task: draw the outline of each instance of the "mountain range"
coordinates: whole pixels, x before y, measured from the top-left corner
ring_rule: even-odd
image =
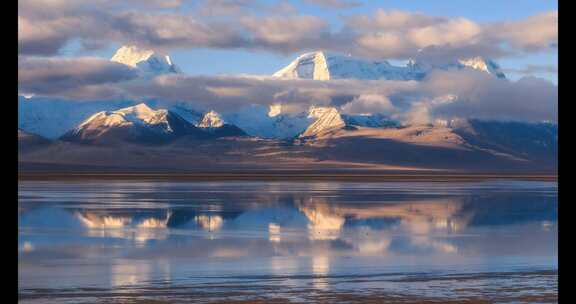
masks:
[[[307,79],[322,80],[345,79],[375,80],[379,79],[394,80],[421,80],[429,73],[434,70],[457,70],[467,68],[478,70],[491,74],[499,78],[507,78],[500,68],[494,61],[480,57],[455,60],[451,62],[440,64],[435,64],[411,60],[404,66],[395,66],[386,61],[370,61],[358,58],[320,51],[302,54],[298,57],[287,66],[273,74],[274,77],[286,79]]]
[[[555,172],[557,167],[557,124],[505,122],[457,119],[419,125],[406,125],[378,112],[356,115],[345,114],[336,106],[312,106],[304,112],[294,113],[284,111],[282,104],[264,105],[248,105],[229,112],[201,111],[190,103],[165,104],[159,101],[138,101],[132,100],[79,102],[52,98],[19,96],[19,161],[21,170],[38,170],[42,168],[87,167],[129,170],[160,169],[172,170],[289,169],[346,169],[434,171],[506,171]],[[433,70],[475,69],[503,79],[507,78],[497,64],[490,60],[481,58],[460,59],[448,64],[437,65],[411,60],[404,66],[395,66],[386,61],[372,61],[319,51],[303,54],[270,77],[281,79],[306,79],[322,81],[341,79],[420,81]],[[143,78],[182,73],[169,56],[124,45],[110,60],[136,68]]]

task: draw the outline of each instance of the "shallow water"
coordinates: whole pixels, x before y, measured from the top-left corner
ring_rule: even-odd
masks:
[[[383,183],[335,182],[184,182],[98,181],[69,182],[57,181],[21,181],[19,185],[19,293],[21,303],[166,303],[241,302],[245,301],[321,303],[344,302],[456,302],[466,300],[473,302],[557,302],[557,184],[552,182],[501,181],[471,182],[387,182]]]

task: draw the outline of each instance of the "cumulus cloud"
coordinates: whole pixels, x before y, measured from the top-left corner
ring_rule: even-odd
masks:
[[[558,87],[546,80],[530,77],[514,81],[499,79],[483,72],[472,70],[442,71],[433,72],[422,81],[358,80],[332,80],[328,82],[311,80],[284,80],[265,77],[163,75],[152,79],[134,79],[136,75],[133,69],[123,65],[95,58],[62,59],[58,58],[20,58],[19,63],[19,89],[20,93],[84,100],[128,99],[139,100],[156,99],[166,103],[179,102],[188,102],[202,108],[225,112],[250,104],[272,105],[280,103],[289,108],[302,110],[311,105],[326,105],[339,107],[345,113],[382,113],[409,123],[428,123],[437,118],[448,119],[457,117],[508,120],[540,121],[544,120],[557,121]]]
[[[450,18],[430,16],[424,14],[399,11],[394,10],[390,11],[379,9],[372,15],[356,15],[345,18],[345,22],[350,31],[355,31],[357,44],[355,52],[365,56],[375,57],[379,56],[397,58],[412,58],[433,57],[456,58],[455,53],[466,53],[471,56],[486,55],[493,56],[500,52],[497,47],[488,50],[483,46],[484,42],[482,36],[483,26],[465,18]]]
[[[252,0],[201,0],[196,7],[196,13],[199,15],[209,17],[233,17],[251,15],[256,12],[261,15],[270,14],[274,15],[291,14],[297,13],[297,9],[287,0],[274,1]]]
[[[371,15],[362,14],[350,16],[344,18],[348,26],[365,30],[396,30],[408,28],[414,28],[432,26],[448,19],[445,18],[429,16],[421,13],[413,13],[396,10],[390,10],[378,9]]]
[[[357,114],[374,113],[378,113],[390,115],[394,114],[398,111],[396,108],[388,98],[387,96],[374,94],[362,94],[342,106],[343,113]]]
[[[18,20],[19,25],[18,34],[19,34],[18,49],[20,54],[28,54],[47,55],[54,54],[57,52],[68,42],[69,38],[66,32],[57,30],[57,26],[43,26],[42,24],[31,22],[24,18],[19,17]]]
[[[199,14],[207,16],[229,16],[234,15],[245,14],[249,10],[255,6],[260,4],[255,0],[209,0],[200,2],[198,9]]]
[[[202,16],[172,12],[152,12],[148,10],[124,9],[123,3],[115,4],[106,0],[97,0],[92,3],[80,0],[60,9],[66,1],[26,0],[19,6],[19,54],[24,55],[54,55],[71,41],[78,39],[82,45],[88,48],[104,47],[111,42],[134,45],[147,48],[163,50],[200,47],[205,48],[231,49],[235,48],[270,49],[284,52],[298,50],[302,44],[314,45],[313,40],[326,26],[323,20],[317,17],[296,15],[286,16],[281,14],[295,11],[287,2],[280,2],[274,5],[264,5],[254,1],[245,0],[229,1],[203,1],[196,12]],[[269,16],[241,15],[241,18],[208,19],[200,17],[207,15],[232,16],[241,12],[248,12],[252,5],[257,5],[262,10],[273,14]],[[148,5],[160,5],[149,0]],[[46,8],[46,12],[41,12],[42,7]],[[173,5],[181,3],[176,1]],[[102,9],[97,4],[107,9]]]
[[[76,2],[70,2],[66,8],[60,10],[62,0],[52,2],[44,0],[25,0],[19,7],[19,53],[25,55],[54,55],[69,42],[75,39],[89,42],[93,45],[106,45],[102,42],[115,42],[136,45],[156,49],[168,49],[182,47],[206,47],[223,48],[238,47],[246,44],[238,28],[215,21],[210,23],[202,22],[190,15],[168,12],[154,13],[144,10],[124,10],[107,1],[97,0],[93,3],[80,0]],[[39,12],[42,8],[46,8],[46,12]]]
[[[313,80],[281,80],[269,78],[252,78],[228,76],[198,76],[167,75],[158,77],[149,83],[137,82],[124,86],[125,90],[135,98],[145,98],[161,99],[167,101],[189,101],[201,107],[214,109],[220,111],[226,111],[250,104],[270,105],[279,103],[294,106],[300,108],[306,107],[312,104],[321,105],[332,105],[333,101],[337,100],[342,96],[357,95],[362,90],[368,89],[369,85],[358,81],[337,81],[333,83],[321,84]]]
[[[447,60],[455,58],[480,56],[495,57],[516,54],[523,52],[535,52],[553,49],[557,45],[558,25],[558,15],[556,11],[533,16],[519,21],[508,22],[478,23],[468,19],[460,17],[452,18],[431,16],[420,13],[405,12],[394,10],[390,11],[379,9],[372,15],[354,15],[343,18],[348,29],[356,33],[355,39],[358,44],[355,52],[362,55],[375,57],[379,56],[397,58],[424,58],[430,60]]]
[[[488,39],[492,39],[496,42],[506,43],[513,47],[522,49],[526,51],[537,51],[557,46],[558,42],[558,11],[553,11],[544,13],[521,20],[513,22],[497,22],[486,26],[485,32]]]
[[[312,16],[286,16],[264,17],[252,17],[243,17],[240,22],[244,27],[252,33],[252,43],[265,47],[278,48],[279,51],[296,51],[304,49],[322,47],[322,40],[317,39],[320,37],[328,36],[328,25],[321,18]]]
[[[375,58],[392,58],[403,59],[421,57],[442,60],[449,58],[481,56],[494,57],[554,49],[557,44],[557,11],[549,12],[516,21],[485,23],[478,23],[462,17],[439,17],[418,13],[379,9],[372,14],[355,15],[344,17],[345,26],[341,29],[332,28],[329,22],[317,16],[298,15],[293,7],[287,2],[279,2],[273,5],[265,5],[256,0],[210,1],[201,2],[192,10],[170,10],[181,6],[183,2],[176,0],[166,2],[149,0],[129,7],[125,2],[106,0],[85,1],[45,0],[21,0],[19,4],[19,54],[54,55],[70,41],[77,39],[83,44],[92,47],[103,46],[107,42],[137,45],[157,49],[192,48],[214,48],[263,50],[281,53],[303,51],[313,49],[323,49]],[[308,0],[335,6],[353,2],[338,0]],[[164,8],[169,10],[151,10],[146,7]],[[204,18],[217,14],[220,18]]]
[[[516,73],[524,75],[531,75],[543,73],[548,74],[557,74],[558,72],[558,67],[554,65],[534,65],[530,64],[522,68],[510,68],[504,69],[502,70],[506,73],[510,72],[512,73]]]
[[[413,103],[408,111],[402,113],[401,118],[403,123],[411,125],[420,125],[429,124],[433,122],[430,110],[431,107],[429,103],[425,101],[418,101]]]
[[[220,23],[206,24],[201,22],[189,16],[184,16],[176,14],[146,14],[131,12],[117,16],[114,23],[114,35],[119,37],[120,41],[156,49],[161,48],[175,48],[183,46],[197,46],[221,48],[234,47],[247,43],[241,36],[238,30]]]
[[[23,94],[48,95],[65,96],[73,98],[79,98],[93,97],[108,98],[116,94],[111,92],[118,92],[121,90],[113,84],[133,79],[139,76],[137,71],[125,65],[98,58],[91,57],[71,58],[48,58],[20,57],[18,60],[18,74],[19,92]]]
[[[557,87],[548,81],[533,77],[524,77],[517,81],[500,81],[482,73],[467,71],[461,71],[457,73],[451,72],[439,72],[431,76],[430,80],[425,84],[431,93],[450,92],[457,96],[453,101],[430,106],[434,117],[469,117],[485,119],[506,120],[519,120],[538,121],[542,120],[557,121],[557,114],[558,94]]]
[[[337,0],[303,0],[303,2],[310,4],[317,5],[324,8],[335,9],[342,9],[356,7],[362,5],[362,3],[357,1]]]
[[[432,62],[479,56],[496,57],[554,50],[558,43],[557,10],[514,21],[480,23],[461,17],[439,17],[421,13],[379,9],[370,14],[358,14],[343,17],[344,26],[340,29],[333,29],[328,21],[316,16],[299,15],[290,2],[282,1],[271,5],[257,0],[201,1],[190,10],[181,8],[186,4],[184,0],[133,0],[125,1],[103,0],[19,0],[19,89],[20,93],[71,98],[81,100],[123,98],[144,99],[151,98],[172,101],[186,101],[205,107],[223,111],[247,104],[285,104],[286,108],[303,109],[311,104],[336,106],[349,113],[380,112],[410,122],[426,123],[436,118],[471,117],[489,119],[556,120],[558,95],[556,86],[545,80],[527,77],[517,81],[500,80],[480,72],[467,70],[433,73],[422,81],[382,81],[334,80],[328,82],[305,80],[282,80],[267,78],[167,75],[148,80],[136,79],[137,73],[129,67],[97,58],[25,57],[29,55],[54,56],[71,41],[77,41],[86,49],[102,48],[112,42],[139,46],[164,51],[177,48],[195,48],[246,49],[285,53],[322,49],[373,58],[420,59]],[[356,2],[340,0],[303,0],[309,3],[337,8],[352,7]],[[526,75],[537,72],[557,73],[557,67],[541,66],[529,66],[514,71]]]

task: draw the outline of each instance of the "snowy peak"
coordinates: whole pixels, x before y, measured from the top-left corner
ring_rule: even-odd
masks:
[[[313,52],[309,53],[306,53],[299,56],[287,66],[273,74],[274,77],[289,79],[301,79],[328,80],[330,77],[325,57],[323,52]]]
[[[100,121],[105,126],[127,125],[136,123],[137,124],[158,124],[166,121],[167,110],[153,110],[144,103],[141,103],[134,106],[124,108],[114,111],[105,111],[99,112],[93,115],[80,125],[80,127],[91,124],[94,121]]]
[[[469,68],[479,70],[494,75],[499,78],[505,78],[498,65],[492,61],[480,57],[476,57],[465,59],[460,59],[450,63],[441,65],[411,60],[404,66],[395,66],[386,61],[373,61],[347,56],[318,51],[303,54],[299,56],[287,66],[273,74],[273,77],[284,79],[305,79],[320,80],[343,79],[377,80],[377,79],[396,80],[420,80],[424,78],[426,74],[435,69],[446,70]]]
[[[123,46],[118,49],[111,59],[112,61],[124,64],[140,70],[148,74],[156,74],[179,73],[179,69],[174,65],[168,55],[162,55],[158,54],[152,50],[143,49],[133,46]]]
[[[499,66],[494,61],[480,57],[474,57],[472,58],[459,60],[458,62],[465,67],[466,67],[478,70],[483,71],[496,76],[499,78],[506,78],[504,73],[501,70]]]
[[[357,58],[320,51],[302,54],[284,68],[273,74],[273,77],[288,79],[307,79],[320,80],[343,79],[364,79],[368,80],[379,79],[407,79],[410,77],[402,74],[403,71],[391,65],[386,61],[370,61]]]
[[[166,123],[167,110],[162,110],[154,111],[143,103],[114,111],[104,111],[94,114],[78,126],[75,130],[79,132],[83,130],[100,130],[104,132],[111,127],[130,126],[136,124],[144,125],[149,124],[157,124]]]
[[[415,73],[418,73],[424,76],[428,73],[434,70],[445,70],[449,71],[451,70],[472,69],[484,72],[495,76],[502,79],[506,78],[505,74],[503,73],[498,64],[491,60],[479,56],[468,58],[455,60],[451,62],[441,64],[431,63],[424,61],[409,60],[407,67]]]
[[[134,106],[129,107],[117,110],[112,112],[112,114],[122,115],[124,119],[133,122],[138,122],[149,123],[159,114],[163,114],[164,111],[160,110],[156,111],[153,110],[144,103],[141,103]]]
[[[272,104],[274,105],[270,105],[268,113],[268,117],[275,117],[281,114],[282,112],[282,105],[280,104]]]
[[[225,123],[220,114],[214,111],[210,111],[204,114],[201,120],[196,126],[201,129],[211,134],[216,137],[224,137],[245,136],[246,134],[242,129],[234,125]]]
[[[218,128],[223,126],[224,122],[221,117],[217,112],[213,111],[209,111],[204,115],[202,119],[197,126],[197,127],[204,128]]]
[[[142,142],[163,142],[178,136],[185,135],[193,135],[199,138],[209,137],[209,136],[176,114],[164,109],[154,110],[142,103],[137,105],[113,111],[102,111],[93,115],[72,130],[60,137],[64,140],[88,143],[102,143],[115,142],[124,140]]]
[[[147,60],[154,55],[154,51],[150,50],[143,50],[133,46],[123,46],[118,49],[111,59],[112,61],[124,64],[136,68],[138,64],[142,62]]]

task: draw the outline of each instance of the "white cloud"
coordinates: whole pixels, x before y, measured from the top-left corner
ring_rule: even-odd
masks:
[[[328,82],[309,80],[282,80],[264,77],[256,78],[225,76],[205,76],[163,75],[150,80],[126,81],[135,78],[135,72],[126,66],[95,58],[64,59],[50,58],[20,58],[19,63],[19,92],[41,96],[55,96],[79,100],[131,98],[136,100],[157,99],[172,102],[188,101],[199,106],[221,111],[232,110],[244,105],[253,104],[269,105],[279,103],[295,109],[301,109],[313,104],[338,106],[348,113],[377,112],[396,116],[405,120],[425,122],[435,118],[475,118],[509,120],[557,121],[558,87],[546,80],[535,78],[523,78],[518,81],[498,79],[489,74],[474,70],[440,71],[432,73],[422,81],[354,80],[332,80]]]
[[[362,3],[357,1],[343,0],[303,0],[303,2],[310,4],[316,5],[324,8],[335,9],[342,9],[355,7],[363,5],[362,4]]]
[[[397,110],[395,107],[387,97],[383,95],[369,94],[362,94],[351,101],[342,106],[343,113],[357,114],[374,113],[389,114],[387,115],[394,114]]]
[[[98,58],[91,57],[73,58],[48,58],[20,57],[18,60],[18,75],[19,93],[26,94],[65,96],[71,98],[81,98],[100,97],[107,98],[112,96],[113,92],[121,92],[120,88],[115,86],[116,83],[136,78],[138,75],[137,71],[125,65]]]
[[[536,51],[549,48],[558,44],[558,11],[552,11],[529,17],[525,19],[513,22],[500,22],[487,25],[485,30],[487,38],[491,38],[498,42],[507,43],[512,47],[522,49],[526,51]]]
[[[418,13],[379,9],[372,14],[363,14],[344,17],[345,26],[341,29],[334,29],[328,21],[316,16],[298,15],[293,7],[287,2],[279,2],[275,5],[266,5],[254,0],[216,1],[203,2],[192,11],[171,9],[179,7],[183,2],[176,0],[166,2],[150,1],[130,7],[124,2],[105,0],[84,1],[44,0],[21,0],[19,4],[19,54],[55,54],[70,41],[78,39],[83,45],[102,46],[110,42],[139,45],[157,49],[192,48],[214,48],[264,50],[277,53],[298,52],[314,49],[323,49],[369,57],[405,59],[419,56],[442,60],[453,58],[480,56],[495,57],[554,50],[557,43],[557,10],[515,21],[480,23],[461,17],[439,17]],[[206,12],[219,18],[206,18]],[[159,10],[150,7],[169,9]]]

